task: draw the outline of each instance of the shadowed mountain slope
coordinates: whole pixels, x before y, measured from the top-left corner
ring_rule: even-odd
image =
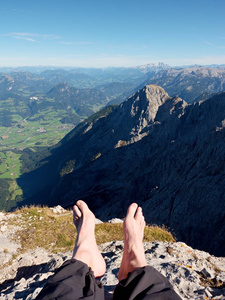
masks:
[[[55,148],[50,149],[39,162],[40,167],[22,176],[19,181],[28,202],[55,204],[59,203],[65,206],[70,206],[79,198],[85,199],[100,219],[106,220],[112,217],[123,217],[127,206],[134,201],[142,206],[148,223],[164,224],[174,230],[178,239],[184,241],[197,248],[206,250],[217,255],[224,255],[225,247],[224,243],[225,227],[224,221],[225,211],[225,149],[224,145],[225,131],[225,93],[218,94],[208,100],[189,105],[179,97],[171,98],[161,87],[150,85],[140,90],[126,101],[109,113],[80,124],[70,133]],[[30,160],[34,159],[34,155],[30,153]]]

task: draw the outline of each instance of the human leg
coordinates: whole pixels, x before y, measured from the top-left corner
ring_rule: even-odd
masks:
[[[172,286],[168,280],[154,268],[149,266],[144,267],[135,269],[134,271],[128,274],[127,278],[120,281],[116,288],[114,292],[113,299],[115,300],[119,299],[128,300],[182,300],[174,290]]]
[[[85,202],[79,200],[73,208],[73,218],[77,231],[77,236],[72,257],[72,259],[65,262],[56,272],[37,297],[36,300],[40,300],[61,299],[66,300],[75,299],[103,300],[104,298],[104,290],[100,282],[95,279],[101,276],[105,273],[106,267],[105,262],[98,249],[94,235],[95,221],[95,216],[89,209]]]
[[[122,260],[121,265],[118,276],[119,281],[120,281],[126,278],[128,274],[137,268],[143,267],[147,264],[146,262],[143,245],[142,241],[143,241],[145,222],[141,207],[134,203],[129,206],[123,225],[124,237],[124,251]]]
[[[113,299],[133,300],[181,300],[181,298],[176,294],[168,280],[165,277],[152,267],[146,265],[145,255],[143,245],[143,239],[145,223],[141,208],[133,202],[128,209],[126,217],[123,224],[124,236],[124,252],[118,276],[120,282],[115,289]]]
[[[51,300],[55,299],[70,300],[86,299],[91,300],[104,300],[104,290],[100,282],[95,279],[93,271],[84,263],[78,260],[73,259],[71,260],[67,260],[55,273],[48,281],[36,298],[36,300]]]
[[[73,208],[73,212],[74,214],[73,218],[77,231],[77,236],[74,249],[72,258],[79,260],[85,263],[93,270],[95,277],[100,277],[105,274],[106,269],[106,265],[104,260],[97,246],[95,235],[95,217],[84,201],[79,200]]]

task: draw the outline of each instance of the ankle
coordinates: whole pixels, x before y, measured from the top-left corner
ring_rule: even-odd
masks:
[[[74,252],[72,258],[75,259],[80,260],[88,264],[89,266],[90,254],[90,249],[89,251],[87,247],[86,249],[84,248],[80,249],[80,247],[78,247]]]
[[[133,256],[134,258],[139,257],[142,253],[144,256],[144,251],[143,244],[141,243],[132,244],[128,243],[125,243],[124,247],[124,251],[132,260]]]

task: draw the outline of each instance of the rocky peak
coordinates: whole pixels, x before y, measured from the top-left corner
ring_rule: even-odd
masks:
[[[3,75],[1,76],[0,74],[0,89],[2,92],[6,91],[10,91],[12,89],[14,81],[13,78],[7,75]]]
[[[10,83],[14,82],[13,78],[7,75],[4,75],[0,76],[0,83],[6,83],[4,82],[9,83]]]
[[[69,87],[67,83],[65,82],[61,82],[63,83],[59,83],[56,87],[57,90],[61,92],[65,92],[63,91],[68,90]]]
[[[76,89],[72,87],[69,87],[67,83],[65,82],[63,82],[58,84],[50,90],[47,94],[49,96],[55,97],[56,96],[61,95],[65,95],[71,92]]]
[[[129,126],[130,128],[131,143],[140,139],[147,134],[146,127],[150,127],[154,124],[156,116],[160,107],[167,101],[172,98],[165,92],[164,89],[156,85],[147,85],[129,98],[128,100],[124,102],[120,105],[121,115],[123,123]]]
[[[171,98],[162,88],[156,85],[147,85],[141,90],[136,93],[132,99],[131,116],[134,117],[139,114],[144,115],[142,116],[146,118],[146,121],[154,121],[154,119],[158,110],[159,106],[161,106],[167,100]]]
[[[124,102],[115,110],[105,118],[102,119],[93,124],[84,131],[84,134],[88,133],[90,137],[89,142],[90,145],[98,148],[102,147],[101,151],[107,151],[110,149],[125,146],[139,141],[150,133],[151,130],[154,130],[154,125],[162,122],[166,122],[170,120],[172,113],[174,118],[176,118],[183,114],[184,108],[187,104],[180,98],[172,98],[166,93],[164,89],[156,85],[147,85],[134,94]],[[102,141],[102,136],[106,137]],[[105,134],[107,131],[107,137]]]

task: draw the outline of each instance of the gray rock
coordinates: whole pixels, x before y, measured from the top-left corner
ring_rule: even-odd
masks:
[[[144,243],[144,247],[147,261],[147,264],[154,267],[165,276],[169,279],[177,293],[184,299],[194,299],[199,300],[208,299],[225,299],[225,257],[218,258],[213,256],[206,252],[195,250],[183,243],[154,242],[152,243]],[[72,252],[53,254],[49,253],[45,250],[39,248],[21,255],[9,266],[1,270],[1,275],[0,280],[1,284],[0,289],[0,300],[23,299],[35,299],[49,278],[53,275],[55,270],[66,260],[71,258]],[[99,248],[106,262],[107,270],[101,280],[105,288],[105,293],[106,299],[111,299],[113,290],[118,282],[117,276],[122,258],[123,250],[123,242],[119,241],[115,241],[100,245]]]
[[[5,264],[10,261],[12,257],[17,251],[20,247],[19,236],[15,242],[12,238],[12,237],[15,233],[17,231],[22,228],[17,226],[9,225],[7,221],[11,219],[15,218],[15,214],[12,214],[0,212],[0,268]],[[17,215],[16,217],[18,218],[21,216]]]

